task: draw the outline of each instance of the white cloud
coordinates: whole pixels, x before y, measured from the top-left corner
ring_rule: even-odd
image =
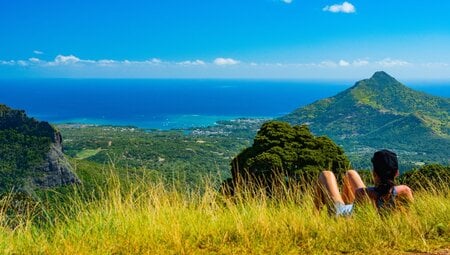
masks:
[[[412,64],[408,62],[403,60],[398,60],[389,58],[385,58],[385,59],[378,61],[375,63],[383,67],[387,67],[404,66],[410,65]]]
[[[68,66],[72,65],[85,66],[118,66],[116,67],[135,65],[146,66],[144,65],[155,66],[163,65],[168,67],[175,66],[206,66],[211,64],[199,59],[180,61],[168,61],[157,58],[142,61],[122,60],[107,59],[93,60],[80,59],[80,58],[73,55],[57,55],[54,60],[48,61],[33,57],[26,60],[0,60],[0,65],[19,66]],[[211,63],[215,65],[222,66],[242,64],[242,66],[263,67],[316,67],[325,68],[348,67],[394,67],[415,66],[438,67],[449,67],[450,63],[438,62],[412,63],[404,60],[398,59],[387,58],[376,61],[370,61],[366,59],[344,60],[326,60],[319,62],[315,62],[303,63],[299,62],[295,63],[265,62],[253,62],[243,63],[238,60],[230,58],[217,58]]]
[[[352,63],[352,65],[357,67],[366,66],[370,64],[370,62],[366,60],[356,59],[358,60],[354,60]]]
[[[119,62],[115,60],[105,59],[101,59],[103,60],[94,61],[100,66],[111,66],[118,63]]]
[[[18,60],[17,63],[19,66],[28,66],[28,62],[23,60]]]
[[[11,66],[16,64],[16,61],[12,60],[7,61],[1,60],[0,63],[2,65],[10,65]]]
[[[422,66],[427,67],[438,68],[445,67],[449,67],[450,65],[450,64],[443,62],[430,62],[422,64]]]
[[[419,75],[419,69],[431,72],[442,72],[449,73],[450,62],[409,62],[405,60],[391,58],[377,59],[361,58],[325,59],[324,61],[300,62],[259,62],[250,60],[242,62],[232,58],[217,58],[207,62],[199,59],[183,60],[169,60],[154,58],[143,60],[109,59],[96,59],[90,60],[80,58],[74,55],[57,55],[52,61],[33,57],[26,59],[0,60],[0,75],[8,74],[8,69],[15,68],[22,71],[33,70],[34,74],[41,74],[50,76],[67,75],[94,77],[192,77],[230,77],[242,74],[246,77],[271,77],[272,72],[279,77],[301,77],[297,74],[319,76],[333,73],[339,76],[348,75],[376,70],[390,70],[394,69],[399,72],[410,72]]]
[[[200,60],[196,60],[192,61],[188,60],[187,61],[177,62],[178,65],[193,66],[205,65],[206,63],[204,61]]]
[[[214,64],[222,66],[229,65],[235,65],[240,63],[240,61],[232,59],[233,58],[217,58],[214,60]]]
[[[283,3],[290,4],[294,1],[292,0],[281,0]]]
[[[316,66],[323,67],[336,67],[338,64],[333,61],[327,60],[325,61],[319,62],[321,63]]]
[[[41,55],[45,53],[39,50],[34,50],[33,53],[39,55]]]
[[[322,11],[326,11],[334,13],[355,13],[356,11],[356,9],[353,4],[350,3],[346,1],[341,4],[336,4],[329,6],[325,6]]]
[[[29,58],[28,61],[32,63],[39,63],[40,61],[40,59],[32,57],[33,58]]]
[[[148,62],[150,62],[154,64],[160,64],[164,62],[160,59],[158,58],[157,58],[153,58]]]
[[[75,63],[80,62],[80,59],[77,57],[73,55],[63,56],[65,55],[57,55],[55,58],[53,63],[57,64],[71,64]]]
[[[339,66],[344,67],[346,67],[350,65],[350,63],[344,60],[340,60],[339,62]]]

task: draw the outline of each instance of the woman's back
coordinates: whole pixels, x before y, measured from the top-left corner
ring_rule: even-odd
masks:
[[[399,185],[393,187],[388,194],[381,194],[377,191],[376,187],[369,187],[364,191],[365,195],[369,197],[376,207],[377,209],[390,208],[395,207],[398,202],[404,202],[402,201],[412,202],[413,200],[412,190],[408,186],[404,185]]]

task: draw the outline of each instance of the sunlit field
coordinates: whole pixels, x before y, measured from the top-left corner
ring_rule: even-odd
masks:
[[[65,195],[49,193],[51,197],[19,210],[20,215],[11,216],[12,207],[17,207],[9,196],[2,199],[0,209],[0,254],[7,254],[334,254],[339,253],[362,254],[373,254],[430,252],[444,249],[450,245],[450,199],[448,190],[440,191],[436,188],[415,192],[415,203],[394,212],[382,216],[370,205],[359,205],[353,216],[348,218],[331,216],[324,210],[318,213],[314,208],[311,188],[305,191],[295,188],[270,198],[262,193],[251,196],[237,196],[233,198],[223,196],[207,182],[196,190],[179,188],[179,185],[164,185],[162,181],[151,184],[143,181],[124,187],[115,174],[111,174],[106,185],[88,195],[81,185]],[[55,198],[66,202],[57,204]]]

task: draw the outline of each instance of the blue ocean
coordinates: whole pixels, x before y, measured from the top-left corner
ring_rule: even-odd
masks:
[[[13,108],[25,110],[29,116],[56,124],[65,123],[77,123],[107,125],[134,126],[147,129],[179,129],[212,125],[219,120],[226,120],[244,117],[273,118],[289,113],[297,108],[311,103],[317,100],[334,95],[352,86],[355,82],[345,81],[300,81],[248,80],[139,80],[68,79],[39,79],[37,80],[0,80],[0,104],[5,104]],[[407,83],[412,88],[443,97],[450,97],[450,83],[429,83],[425,86],[426,82]]]

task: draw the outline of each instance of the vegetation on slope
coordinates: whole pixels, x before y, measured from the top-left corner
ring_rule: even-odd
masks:
[[[55,141],[55,129],[46,122],[40,122],[34,119],[27,117],[24,111],[14,110],[0,104],[0,193],[14,189],[26,189],[27,179],[34,174],[33,170],[44,161],[44,157],[48,152],[50,148],[50,144]]]
[[[229,164],[230,159],[216,153],[206,154],[210,150],[229,148],[230,155],[239,149],[231,141],[237,138],[211,130],[198,130],[189,135],[179,132],[152,132],[148,133],[130,128],[110,127],[66,127],[66,133],[74,132],[69,137],[69,153],[74,156],[89,148],[102,148],[96,153],[85,153],[86,159],[72,159],[71,163],[81,180],[82,184],[37,192],[37,199],[30,200],[7,196],[0,199],[0,253],[5,254],[29,253],[34,254],[172,254],[176,253],[219,254],[254,253],[309,254],[326,253],[382,254],[392,252],[425,252],[450,245],[450,203],[448,187],[438,181],[415,193],[415,203],[386,217],[381,217],[371,205],[360,205],[352,218],[332,218],[325,212],[314,212],[312,200],[313,192],[300,186],[280,187],[281,193],[274,193],[268,198],[263,191],[252,197],[239,196],[232,198],[223,197],[216,189],[216,182],[196,180],[196,186],[188,185],[193,177],[172,175],[172,179],[163,172],[146,169],[145,164],[162,164],[159,153],[166,152],[185,166],[203,160],[203,168],[220,157]],[[327,150],[313,154],[316,170],[332,165],[320,154],[337,153],[337,162],[346,161],[342,151],[328,139],[313,137],[305,126],[291,127],[284,123],[272,122],[264,125],[256,138],[255,145],[275,153],[279,157],[287,160],[286,167],[295,165],[294,148],[301,150],[315,148]],[[201,152],[202,157],[183,156],[185,147]],[[205,168],[197,173],[204,175],[209,168]],[[248,140],[242,135],[242,143]],[[325,158],[333,158],[331,154]]]
[[[438,184],[442,184],[441,187],[447,190],[450,190],[450,166],[444,166],[436,164],[429,164],[431,165],[426,165],[420,168],[408,171],[401,175],[400,179],[402,183],[406,184],[412,188],[416,190],[418,189],[422,189],[426,190],[437,185]]]
[[[340,93],[333,97],[321,100],[293,112],[280,119],[293,124],[308,124],[314,134],[328,136],[344,147],[354,166],[359,167],[369,167],[369,162],[364,162],[360,159],[369,157],[376,149],[389,148],[398,152],[404,170],[419,164],[436,162],[445,164],[449,164],[448,149],[450,145],[450,99],[437,97],[415,91],[405,86],[384,72],[376,72],[372,78],[357,82],[353,87]]]
[[[38,121],[32,118],[27,117],[24,111],[20,110],[14,110],[4,105],[0,104],[0,130],[14,130],[27,136],[40,137],[44,137],[48,138],[53,142],[55,142],[55,134],[56,130],[47,122]]]
[[[249,145],[257,130],[265,120],[240,119],[232,121],[222,121],[215,126],[190,130],[158,131],[154,130],[148,131],[131,127],[91,126],[75,125],[62,125],[58,126],[65,139],[65,151],[70,157],[83,158],[91,162],[102,164],[112,162],[121,168],[136,169],[151,169],[156,170],[168,180],[183,178],[193,186],[201,181],[202,177],[210,175],[214,176],[218,182],[223,178],[229,177],[229,164],[232,158],[240,151]]]

